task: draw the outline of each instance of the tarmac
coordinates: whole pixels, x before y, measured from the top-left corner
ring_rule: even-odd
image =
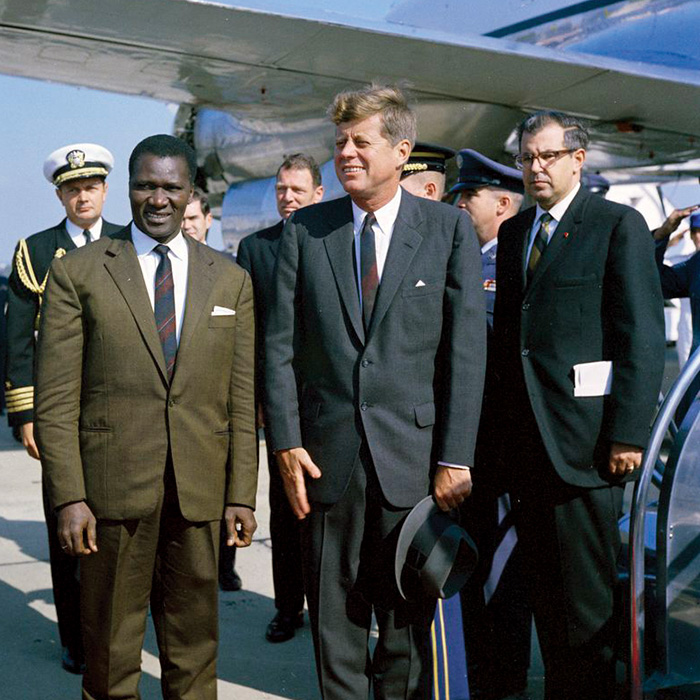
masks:
[[[60,661],[61,652],[51,586],[46,532],[41,501],[41,471],[39,462],[30,458],[14,439],[6,425],[0,428],[0,609],[0,700],[76,700],[80,697],[81,677],[63,671]],[[238,551],[236,567],[243,581],[243,591],[221,592],[219,602],[220,643],[218,669],[218,695],[220,700],[318,700],[320,696],[317,687],[309,620],[291,641],[280,644],[269,644],[264,637],[266,626],[275,614],[269,537],[268,470],[264,460],[260,466],[257,518],[258,526],[252,546]],[[161,699],[158,653],[154,632],[149,618],[142,660],[143,671],[140,687],[143,700]]]

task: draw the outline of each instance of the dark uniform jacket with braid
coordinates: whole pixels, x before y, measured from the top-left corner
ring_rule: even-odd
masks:
[[[33,421],[34,403],[34,368],[36,337],[40,308],[49,268],[54,258],[63,256],[67,252],[76,248],[66,228],[66,218],[60,224],[20,240],[15,251],[9,283],[7,316],[6,396],[9,426],[17,426]],[[109,236],[122,228],[103,220],[101,236]]]

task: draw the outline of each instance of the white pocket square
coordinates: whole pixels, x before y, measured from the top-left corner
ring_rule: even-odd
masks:
[[[426,283],[421,280],[419,280],[415,285],[416,288],[427,286],[424,284]]]
[[[225,307],[215,305],[211,313],[211,316],[231,316],[236,314],[235,310]]]

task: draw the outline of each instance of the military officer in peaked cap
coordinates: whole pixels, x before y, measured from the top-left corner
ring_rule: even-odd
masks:
[[[102,211],[107,193],[106,177],[113,168],[114,160],[108,149],[96,144],[80,143],[65,146],[52,152],[44,162],[43,172],[47,180],[55,186],[56,195],[65,210],[66,217],[57,225],[20,240],[15,251],[9,283],[7,314],[7,335],[6,398],[9,424],[19,434],[28,454],[38,460],[39,454],[34,438],[34,377],[36,330],[51,260],[102,236],[111,234],[122,228],[102,220]],[[79,593],[77,574],[77,560],[64,554],[57,540],[55,517],[44,500],[48,531],[51,570],[60,637],[63,649],[62,664],[67,671],[78,673],[83,669],[83,654],[80,630]]]
[[[454,157],[455,151],[449,148],[425,143],[416,143],[409,157],[408,161],[404,164],[401,179],[401,185],[404,189],[417,196],[440,201],[445,191],[447,161]]]
[[[521,172],[492,160],[472,149],[462,149],[457,156],[459,170],[458,181],[449,193],[456,196],[455,204],[470,214],[481,248],[482,275],[489,323],[486,385],[476,453],[475,489],[470,500],[463,508],[464,524],[477,541],[480,557],[479,569],[461,592],[471,698],[475,700],[499,700],[506,697],[524,698],[529,664],[532,617],[523,586],[522,555],[512,521],[508,496],[503,493],[503,485],[489,479],[494,442],[501,432],[498,412],[490,401],[493,376],[499,369],[494,367],[491,329],[496,291],[496,260],[499,228],[502,222],[518,213],[522,203],[524,190]]]
[[[522,203],[524,190],[521,172],[492,160],[472,149],[462,149],[457,156],[457,162],[459,169],[458,181],[451,189],[449,194],[458,195],[455,204],[466,211],[472,220],[481,248],[482,273],[486,295],[487,317],[491,328],[496,288],[495,283],[497,243],[497,234],[501,222],[517,213]]]

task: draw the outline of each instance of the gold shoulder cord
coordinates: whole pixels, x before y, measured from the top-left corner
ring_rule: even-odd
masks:
[[[20,239],[17,252],[15,256],[15,264],[19,278],[23,285],[31,292],[38,296],[40,308],[44,297],[43,296],[48,278],[49,273],[48,270],[41,284],[39,284],[34,271],[25,239]],[[60,248],[55,251],[54,257],[59,258],[63,257],[66,253],[65,248]],[[35,327],[38,328],[39,313],[35,320]]]

